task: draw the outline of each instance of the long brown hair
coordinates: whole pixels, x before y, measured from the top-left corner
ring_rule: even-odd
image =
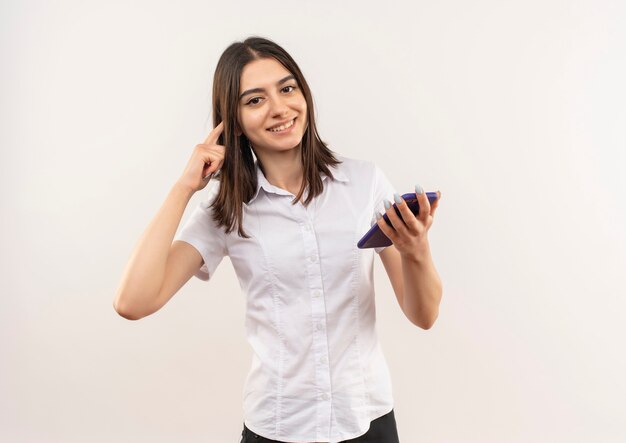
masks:
[[[237,224],[239,237],[249,238],[242,228],[243,203],[248,203],[254,195],[257,185],[257,177],[252,150],[245,134],[236,135],[241,73],[246,65],[255,60],[266,58],[272,58],[281,63],[295,78],[306,100],[308,125],[300,144],[303,173],[302,185],[292,204],[296,204],[302,197],[308,185],[309,191],[303,205],[308,206],[312,199],[323,191],[323,184],[320,176],[321,172],[334,179],[329,167],[341,163],[334,154],[320,138],[315,124],[313,99],[308,85],[299,67],[289,54],[280,46],[271,40],[253,35],[242,42],[232,43],[222,54],[216,67],[213,84],[213,122],[215,128],[223,119],[225,127],[217,142],[226,148],[224,162],[219,172],[215,177],[220,180],[219,193],[211,205],[213,212],[213,219],[230,234]]]

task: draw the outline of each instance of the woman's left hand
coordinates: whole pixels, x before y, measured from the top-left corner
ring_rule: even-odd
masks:
[[[438,198],[431,206],[426,194],[419,185],[416,185],[416,195],[419,205],[419,212],[417,216],[412,213],[404,199],[397,192],[394,196],[396,200],[396,205],[401,214],[402,218],[398,216],[391,202],[386,200],[386,214],[393,227],[389,226],[381,215],[377,213],[377,224],[382,231],[392,242],[395,247],[402,256],[418,259],[428,252],[429,247],[427,234],[433,222],[434,215],[441,197],[441,193],[437,190]],[[422,189],[421,195],[417,192]]]

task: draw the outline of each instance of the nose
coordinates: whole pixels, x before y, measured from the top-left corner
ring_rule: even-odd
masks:
[[[287,114],[289,108],[287,104],[287,99],[279,96],[270,99],[271,106],[270,108],[272,117],[281,117]]]

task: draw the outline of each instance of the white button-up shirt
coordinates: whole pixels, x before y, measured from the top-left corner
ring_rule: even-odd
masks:
[[[343,163],[332,169],[334,181],[322,173],[324,191],[306,207],[300,202],[292,206],[294,195],[269,183],[257,165],[258,186],[255,195],[244,207],[243,226],[250,239],[239,238],[236,227],[228,236],[212,221],[210,205],[217,194],[220,184],[216,178],[208,184],[208,197],[197,206],[175,239],[184,241],[196,247],[205,262],[195,275],[202,280],[209,280],[224,256],[229,255],[246,300],[246,336],[253,350],[253,360],[243,393],[245,424],[250,430],[269,439],[287,442],[337,442],[363,435],[368,429],[371,421],[391,411],[393,407],[392,387],[388,367],[377,337],[373,275],[374,250],[378,253],[384,248],[358,249],[357,242],[375,222],[375,211],[384,212],[384,198],[392,201],[395,190],[380,168],[372,162],[337,156]]]

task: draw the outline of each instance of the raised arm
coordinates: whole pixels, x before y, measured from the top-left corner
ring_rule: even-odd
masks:
[[[224,146],[218,145],[217,140],[223,129],[223,121],[211,131],[204,143],[196,146],[182,175],[173,186],[161,207],[140,238],[125,269],[113,303],[114,309],[125,318],[135,320],[151,314],[161,308],[200,267],[203,263],[202,257],[191,245],[173,240],[186,207],[194,193],[206,186],[211,175],[222,167],[225,151]]]

